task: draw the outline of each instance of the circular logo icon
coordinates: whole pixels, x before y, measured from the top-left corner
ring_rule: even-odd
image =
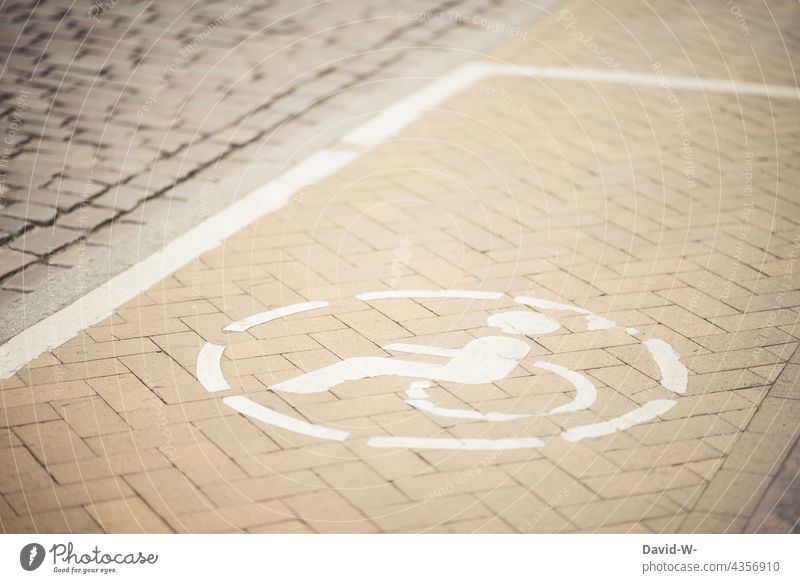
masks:
[[[424,434],[403,433],[395,427],[366,436],[368,445],[375,448],[474,450],[505,450],[541,447],[549,439],[558,438],[573,442],[610,435],[642,423],[654,421],[671,409],[688,387],[688,371],[673,346],[663,339],[651,337],[634,327],[626,327],[582,307],[529,296],[510,297],[502,292],[459,290],[394,290],[358,294],[355,299],[366,304],[362,321],[370,320],[368,309],[381,310],[381,303],[396,300],[445,303],[467,300],[481,303],[480,322],[469,325],[452,316],[440,318],[443,323],[453,322],[453,334],[463,338],[460,345],[437,339],[448,334],[446,329],[430,336],[437,340],[425,343],[413,337],[380,346],[380,355],[351,356],[305,371],[270,385],[267,390],[288,395],[310,395],[337,391],[346,397],[359,394],[358,384],[373,378],[386,385],[402,381],[404,407],[440,421],[442,431]],[[599,346],[631,346],[645,357],[652,384],[624,394],[614,389],[612,380],[602,383],[596,377],[570,367],[581,350],[592,352],[591,333],[606,334]],[[248,395],[223,396],[223,404],[259,422],[310,437],[341,442],[352,437],[351,431],[311,415],[287,414]],[[328,301],[312,301],[285,306],[256,314],[225,326],[225,333],[244,333],[272,322],[296,319],[302,314],[330,309]],[[226,347],[206,341],[197,358],[197,378],[211,394],[232,389],[221,368]],[[514,393],[515,380],[524,380],[533,374],[553,386],[558,405],[526,409],[526,402],[537,403],[522,392]],[[460,393],[490,392],[501,383],[507,383],[506,399],[457,398]],[[571,333],[582,336],[578,343],[568,344]],[[629,367],[627,375],[647,378]],[[263,343],[277,342],[278,337],[268,335]],[[503,406],[491,411],[493,402]],[[569,318],[568,327],[559,320]],[[381,312],[374,317],[387,319]]]
[[[30,543],[25,545],[20,552],[20,564],[23,569],[27,571],[33,571],[40,567],[44,560],[46,555],[44,547],[37,543]]]

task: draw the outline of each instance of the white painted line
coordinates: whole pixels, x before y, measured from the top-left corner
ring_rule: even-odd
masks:
[[[343,142],[363,147],[374,147],[395,135],[418,118],[426,110],[437,106],[453,95],[469,87],[476,82],[490,75],[486,70],[487,63],[472,63],[457,68],[445,76],[403,99],[377,116],[369,122],[349,132],[342,138]]]
[[[442,348],[434,346],[419,345],[400,343],[395,343],[383,347],[384,349],[389,351],[442,357],[453,358],[459,355],[461,351],[458,349],[454,349]]]
[[[208,392],[215,392],[229,390],[230,387],[223,375],[221,369],[221,360],[225,347],[208,342],[206,342],[203,346],[198,354],[197,361],[197,376],[198,380]]]
[[[7,378],[23,366],[46,351],[61,345],[82,330],[110,316],[117,307],[129,301],[205,252],[214,248],[227,238],[256,220],[283,207],[298,188],[329,176],[359,156],[356,152],[323,148],[287,172],[286,177],[269,182],[193,228],[158,251],[56,313],[25,330],[0,347],[0,378]]]
[[[688,371],[671,345],[663,340],[657,339],[649,339],[643,342],[652,356],[660,371],[662,386],[678,394],[684,394],[688,386]]]
[[[457,356],[443,364],[432,364],[386,357],[352,357],[277,383],[270,388],[276,391],[305,394],[323,392],[346,382],[384,376],[402,376],[407,378],[470,384],[489,384],[506,377],[530,351],[530,347],[526,342],[513,338],[494,336],[486,336],[471,341],[462,349],[458,350]]]
[[[427,381],[415,381],[410,384],[409,388],[405,392],[406,396],[410,399],[427,399],[428,397],[426,390],[432,386],[432,383]]]
[[[497,421],[499,422],[529,417],[532,416],[527,414],[507,414],[496,412],[483,413],[478,411],[466,409],[457,409],[440,407],[425,399],[409,399],[405,402],[417,409],[442,417],[490,421],[493,422]]]
[[[238,412],[270,425],[308,436],[325,439],[339,441],[345,440],[349,434],[347,432],[316,425],[278,412],[255,402],[245,396],[231,396],[223,399],[224,403]]]
[[[368,440],[368,445],[378,448],[438,449],[455,450],[487,451],[500,451],[543,447],[544,443],[541,439],[531,437],[527,438],[487,439],[428,438],[406,437],[373,437]]]
[[[639,335],[641,333],[640,330],[634,327],[628,327],[624,329],[626,333],[633,336]]]
[[[576,306],[543,299],[521,296],[514,298],[515,302],[531,307],[543,309],[550,309],[554,310],[567,311],[580,314],[590,314],[590,310]]]
[[[493,314],[486,320],[489,326],[498,328],[505,333],[532,336],[543,335],[554,332],[561,328],[561,325],[556,321],[543,314],[526,311],[506,311]]]
[[[670,410],[676,403],[671,400],[653,400],[625,414],[607,421],[575,427],[561,433],[562,438],[570,442],[576,442],[586,438],[596,438],[614,433],[654,419]]]
[[[368,292],[357,295],[356,298],[365,301],[388,299],[411,298],[458,298],[465,299],[496,300],[501,298],[504,294],[501,292],[491,292],[460,290],[386,290],[388,291]]]
[[[329,306],[329,303],[324,301],[315,301],[295,304],[259,313],[230,324],[224,327],[224,331],[238,332],[245,331],[254,326],[270,321],[291,315]]]
[[[585,318],[587,322],[587,330],[593,331],[594,330],[600,330],[611,329],[616,327],[616,323],[603,317],[591,314],[586,316]]]
[[[394,136],[410,124],[418,119],[424,110],[437,107],[447,99],[476,83],[494,76],[510,76],[567,81],[615,83],[633,87],[668,88],[679,90],[746,95],[774,98],[800,99],[800,88],[788,86],[685,77],[665,76],[654,74],[619,73],[600,69],[584,69],[478,62],[460,66],[442,78],[402,100],[367,123],[351,131],[342,138],[345,143],[367,148],[376,146]]]
[[[730,81],[722,79],[709,79],[641,73],[621,73],[600,69],[575,69],[556,67],[523,66],[500,64],[493,64],[484,77],[495,75],[522,76],[540,79],[613,83],[631,86],[659,88],[668,87],[672,89],[694,91],[705,93],[725,93],[775,98],[800,99],[800,88],[792,86]]]
[[[558,365],[541,361],[537,361],[533,366],[551,371],[565,379],[572,384],[576,392],[575,396],[571,402],[553,409],[546,414],[559,414],[573,412],[588,409],[596,400],[597,396],[597,392],[593,383],[583,375],[579,373]]]

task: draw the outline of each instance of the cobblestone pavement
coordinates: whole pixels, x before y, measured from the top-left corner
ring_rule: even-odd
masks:
[[[383,0],[359,2],[333,1],[304,5],[289,1],[183,2],[58,0],[38,3],[32,11],[30,2],[5,2],[0,20],[4,66],[2,72],[3,152],[0,161],[0,305],[4,310],[0,340],[6,339],[74,299],[253,187],[276,175],[286,165],[336,138],[359,116],[469,56],[471,51],[516,33],[538,10],[514,0],[475,0],[390,2]]]
[[[797,97],[764,96],[743,83],[797,86],[791,60],[798,55],[797,3],[715,2],[656,6],[625,0],[612,3],[565,2],[483,58],[484,63],[547,66],[593,73],[595,80],[492,74],[465,86],[386,141],[366,150],[353,140],[333,144],[333,150],[361,155],[329,177],[299,191],[284,209],[259,219],[57,348],[39,357],[2,382],[2,460],[0,518],[5,531],[141,532],[786,532],[797,528],[797,438],[800,431],[800,303]],[[481,290],[471,298],[402,293],[387,299],[362,294],[387,290]],[[680,78],[733,80],[741,92],[705,82],[699,89]],[[482,359],[462,357],[461,348],[485,346],[502,346]],[[295,305],[295,313],[272,311]]]

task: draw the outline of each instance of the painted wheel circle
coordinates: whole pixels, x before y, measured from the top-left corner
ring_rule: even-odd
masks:
[[[669,392],[671,398],[652,399],[619,415],[598,422],[575,426],[560,432],[559,436],[568,443],[605,436],[657,419],[671,409],[688,387],[688,371],[673,346],[660,338],[641,339],[642,333],[634,327],[624,327],[583,307],[534,297],[518,296],[512,299],[521,308],[493,313],[487,318],[487,325],[497,329],[501,335],[479,336],[460,349],[401,343],[385,345],[383,350],[401,356],[349,358],[270,386],[270,390],[289,393],[313,393],[326,391],[343,384],[376,377],[406,377],[409,381],[405,402],[422,414],[457,419],[498,423],[527,418],[538,418],[588,410],[597,400],[597,389],[592,381],[581,373],[545,360],[534,362],[533,367],[550,372],[568,382],[575,393],[570,402],[543,412],[518,413],[482,412],[466,408],[443,408],[432,402],[425,391],[438,381],[477,385],[492,383],[507,377],[529,353],[531,337],[543,336],[558,331],[562,325],[551,315],[560,312],[584,317],[587,331],[619,329],[629,336],[637,338],[646,349],[658,370],[658,384]],[[376,435],[368,438],[367,444],[376,448],[467,450],[508,450],[542,447],[546,438],[538,435],[483,439],[474,438],[401,436]],[[332,441],[344,441],[350,436],[349,432],[284,414],[242,395],[222,397],[225,405],[259,422],[299,434]],[[356,299],[370,304],[391,299],[461,299],[497,301],[507,297],[504,293],[463,290],[428,291],[420,290],[393,290],[358,294]],[[197,356],[197,378],[210,394],[228,391],[232,388],[222,373],[221,362],[225,347],[206,341]],[[272,321],[328,307],[328,302],[313,301],[290,305],[258,313],[225,326],[224,331],[230,333],[243,332]],[[402,353],[433,357],[436,363],[403,359]]]

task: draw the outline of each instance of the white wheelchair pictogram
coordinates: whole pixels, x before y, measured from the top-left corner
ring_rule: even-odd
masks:
[[[560,437],[569,442],[609,435],[659,418],[676,404],[675,398],[687,391],[688,371],[672,345],[659,338],[642,339],[643,334],[635,328],[621,326],[582,307],[534,297],[518,296],[513,301],[527,309],[511,309],[492,314],[487,319],[487,325],[507,335],[491,335],[479,337],[456,349],[420,344],[396,343],[382,347],[387,353],[432,356],[439,362],[425,362],[399,357],[351,357],[272,385],[268,389],[280,393],[309,394],[327,391],[368,378],[401,377],[409,380],[405,402],[418,411],[433,416],[498,423],[521,419],[559,415],[587,410],[597,401],[597,388],[584,374],[554,363],[538,360],[533,366],[558,375],[570,384],[574,393],[570,402],[546,411],[523,413],[482,412],[469,408],[444,408],[431,401],[426,391],[437,381],[469,385],[491,384],[506,378],[530,352],[531,346],[526,339],[551,334],[562,326],[547,313],[564,312],[583,316],[588,331],[619,328],[642,343],[655,363],[661,387],[666,389],[670,398],[652,399],[622,414],[593,423],[575,426],[561,432]],[[368,446],[380,448],[479,450],[503,450],[542,447],[545,437],[534,435],[486,439],[472,438],[375,435],[367,439]],[[347,431],[314,423],[282,413],[241,395],[223,397],[223,403],[240,413],[272,426],[304,435],[328,440],[343,441],[350,435]],[[368,303],[400,298],[425,299],[435,298],[498,301],[506,295],[500,292],[446,290],[442,291],[393,290],[360,294],[355,298]],[[204,389],[213,393],[232,389],[222,373],[221,360],[226,347],[206,342],[197,357],[197,376]],[[225,326],[225,332],[244,332],[256,326],[298,314],[328,307],[328,302],[318,301],[295,304],[259,313]]]

